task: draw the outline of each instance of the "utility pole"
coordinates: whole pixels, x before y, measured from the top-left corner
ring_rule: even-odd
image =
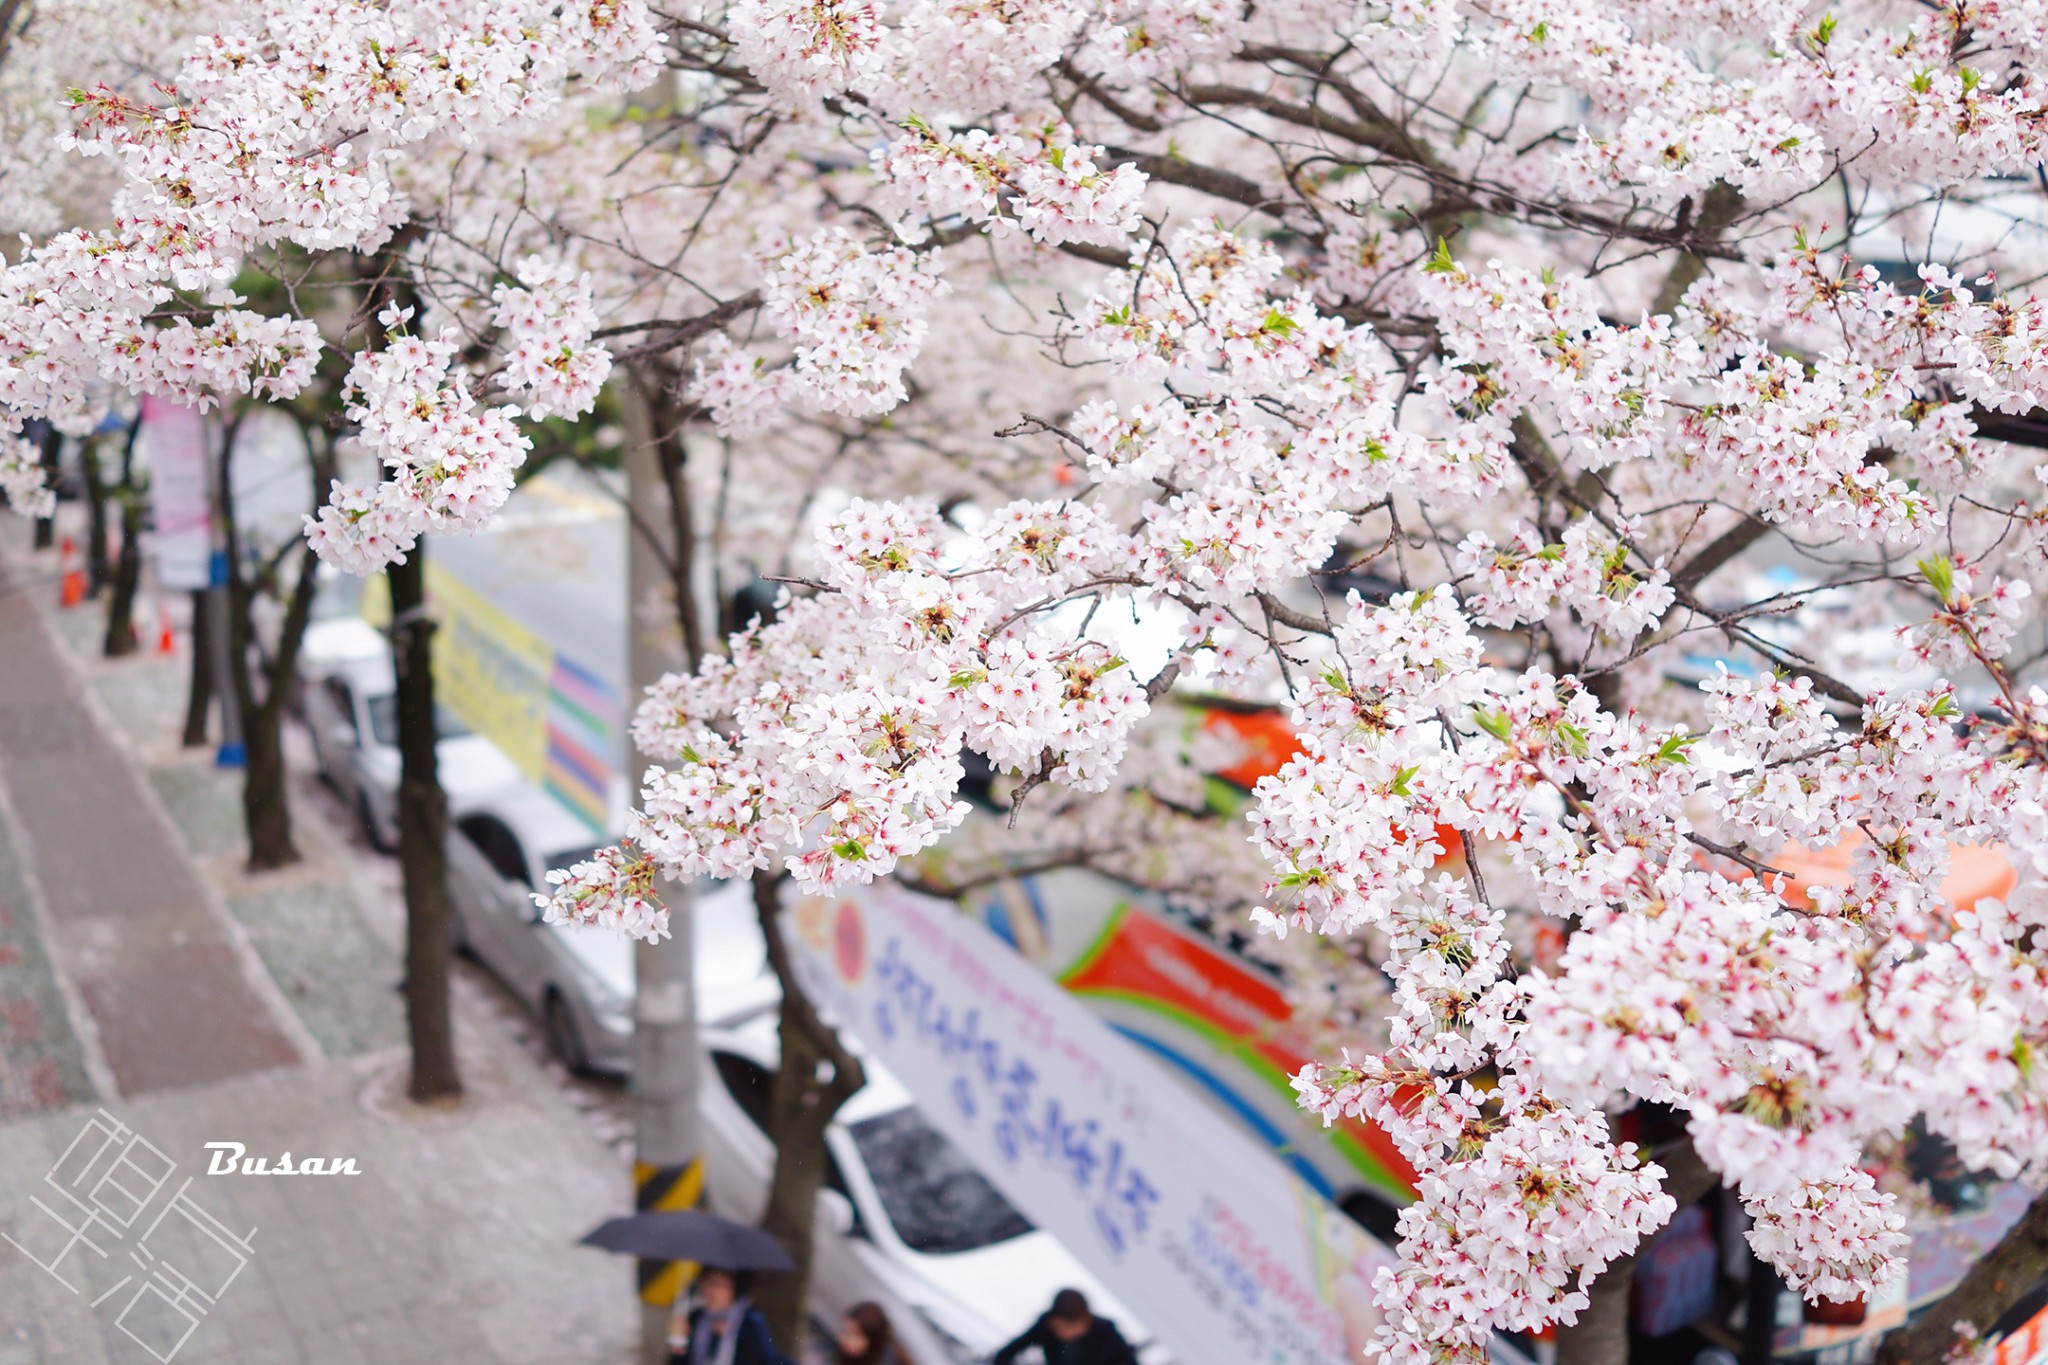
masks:
[[[637,942],[631,1090],[634,1116],[636,1209],[644,1211],[688,1208],[699,1201],[704,1177],[698,1107],[699,1067],[693,965],[693,890],[686,884],[672,883],[661,889],[670,913],[670,938],[660,943]],[[627,438],[629,674],[633,699],[665,673],[693,666],[681,624],[686,603],[675,598],[692,584],[689,537],[680,546],[674,529],[690,510],[673,502],[684,495],[685,481],[666,478],[663,460],[682,449],[680,433],[662,429],[673,405],[665,401],[670,375],[656,363],[623,374]],[[647,1365],[667,1365],[667,1327],[673,1306],[694,1266],[644,1260],[638,1264],[643,1320],[643,1359]]]

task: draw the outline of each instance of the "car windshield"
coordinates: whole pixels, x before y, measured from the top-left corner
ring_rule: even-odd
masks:
[[[996,1244],[1032,1231],[1034,1226],[1008,1203],[965,1158],[911,1106],[849,1125],[890,1221],[905,1245],[916,1251],[937,1254],[958,1253]]]
[[[381,747],[394,748],[398,745],[397,702],[395,692],[368,697],[367,706],[373,739]],[[472,732],[446,708],[437,703],[435,710],[438,737],[444,739],[467,737]]]

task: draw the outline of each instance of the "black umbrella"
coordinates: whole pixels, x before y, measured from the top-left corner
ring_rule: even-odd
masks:
[[[690,1261],[725,1270],[793,1271],[796,1262],[778,1240],[759,1229],[695,1210],[642,1213],[610,1220],[582,1239],[583,1244],[654,1260]]]

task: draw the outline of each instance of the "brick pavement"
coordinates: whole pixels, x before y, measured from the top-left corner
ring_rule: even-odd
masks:
[[[10,918],[39,911],[55,965],[75,986],[113,1082],[125,1096],[184,1086],[296,1063],[302,1056],[249,954],[209,903],[204,888],[129,758],[103,733],[84,695],[84,683],[20,584],[21,571],[0,560],[0,774],[18,856],[30,873],[29,896],[41,905],[7,904]]]

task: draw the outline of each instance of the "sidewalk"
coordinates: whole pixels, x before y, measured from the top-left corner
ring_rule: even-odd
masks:
[[[639,1325],[630,1263],[572,1245],[592,1225],[631,1206],[626,1167],[585,1097],[564,1088],[516,1042],[501,1003],[473,979],[457,979],[457,1032],[469,1097],[449,1112],[423,1112],[406,1101],[396,872],[352,846],[301,766],[292,783],[295,831],[305,862],[258,878],[242,872],[237,778],[175,744],[188,658],[97,659],[98,605],[55,611],[54,556],[28,552],[25,522],[0,519],[0,1231],[20,1245],[0,1244],[0,1365],[143,1365],[166,1358],[212,1365],[282,1362],[621,1362],[631,1359]],[[83,1170],[114,1123],[125,1127],[78,1190],[87,1191],[124,1149],[130,1161],[117,1183],[143,1203],[125,1230],[103,1220],[135,1209],[102,1186],[98,1229],[57,1261],[69,1235],[34,1200],[82,1225],[59,1184]],[[358,1176],[209,1175],[207,1141],[242,1143],[250,1157],[353,1158]],[[246,1264],[213,1302],[201,1297],[238,1261],[233,1238],[246,1238]],[[198,1285],[174,1306],[176,1269]]]

